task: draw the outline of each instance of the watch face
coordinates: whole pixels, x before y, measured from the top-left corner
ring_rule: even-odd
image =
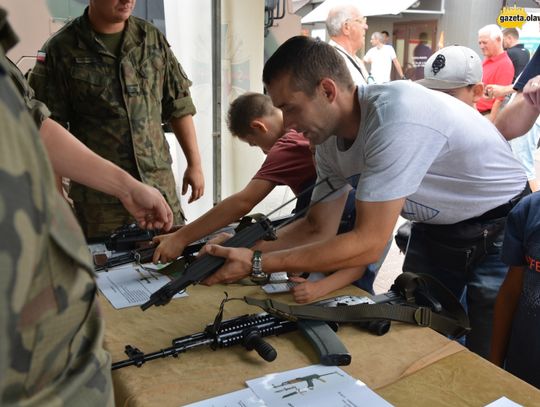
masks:
[[[261,271],[252,271],[251,275],[250,276],[251,281],[252,281],[258,284],[266,284],[269,280],[269,276],[265,273]]]

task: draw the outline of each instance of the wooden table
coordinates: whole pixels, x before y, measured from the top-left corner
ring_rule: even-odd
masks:
[[[428,328],[422,328],[394,322],[389,333],[379,337],[349,325],[342,326],[337,333],[352,355],[352,363],[342,369],[361,380],[392,404],[400,406],[483,406],[503,396],[526,406],[540,405],[540,391],[518,379]],[[142,368],[128,367],[113,371],[116,406],[179,406],[245,388],[245,381],[268,374],[318,364],[317,355],[307,340],[297,331],[276,337],[265,338],[277,349],[278,357],[273,363],[264,362],[255,352],[249,352],[239,345],[230,348],[213,351],[208,347],[192,349],[175,359],[170,357],[147,362]],[[148,353],[170,346],[172,339],[202,331],[214,318],[226,290],[231,297],[250,296],[262,297],[266,295],[258,287],[226,286],[197,286],[188,288],[189,297],[175,300],[163,307],[153,307],[143,313],[138,307],[116,310],[101,296],[102,311],[107,324],[105,344],[115,362],[125,359],[124,346],[129,343]],[[232,301],[225,306],[224,319],[263,311],[239,301]],[[360,290],[353,287],[337,292],[339,294],[363,295]],[[281,301],[293,302],[290,294],[279,294],[272,297]]]

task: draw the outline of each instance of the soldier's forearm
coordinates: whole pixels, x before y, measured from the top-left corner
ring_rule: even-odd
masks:
[[[45,119],[39,131],[47,151],[54,170],[57,175],[65,177],[92,188],[119,198],[128,194],[132,183],[137,181],[119,167],[90,150],[63,127],[51,119]]]
[[[170,124],[186,158],[188,166],[197,167],[201,167],[201,160],[197,141],[195,128],[191,114],[180,118],[174,118],[170,120]]]

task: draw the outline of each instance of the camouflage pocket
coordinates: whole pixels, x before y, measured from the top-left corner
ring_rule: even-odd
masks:
[[[92,66],[81,65],[71,67],[69,80],[70,92],[73,102],[73,109],[85,115],[101,114],[104,111],[103,106],[108,106],[113,99],[111,85],[107,72]]]
[[[164,72],[164,65],[163,57],[158,53],[153,53],[141,63],[137,70],[138,76],[142,79],[140,82],[143,90],[143,94],[153,96],[155,105],[160,107],[163,94]]]

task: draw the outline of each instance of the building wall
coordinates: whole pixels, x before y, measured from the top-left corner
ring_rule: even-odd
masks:
[[[445,35],[445,45],[457,44],[469,47],[481,55],[477,42],[479,29],[488,24],[496,24],[498,16],[502,6],[502,1],[492,0],[477,0],[473,1],[467,0],[452,0],[445,3],[446,12],[440,24],[439,31],[444,29]]]

